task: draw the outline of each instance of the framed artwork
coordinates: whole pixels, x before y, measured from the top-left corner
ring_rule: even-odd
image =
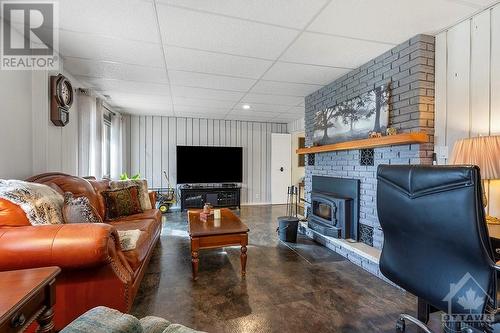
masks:
[[[314,122],[314,127],[313,142],[317,145],[322,145],[368,138],[369,132],[385,133],[389,122],[389,99],[390,97],[388,85],[384,85],[369,91],[357,97],[350,99],[331,107],[316,112]]]

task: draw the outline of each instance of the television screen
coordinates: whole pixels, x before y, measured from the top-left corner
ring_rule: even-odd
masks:
[[[220,147],[198,146],[177,146],[177,184],[204,183],[237,183],[242,182],[242,147]]]

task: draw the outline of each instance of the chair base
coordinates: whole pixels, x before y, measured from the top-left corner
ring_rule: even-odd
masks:
[[[405,332],[406,326],[406,321],[408,321],[418,326],[423,332],[428,333],[433,333],[427,325],[413,316],[405,314],[401,314],[396,324],[396,330],[399,332]]]

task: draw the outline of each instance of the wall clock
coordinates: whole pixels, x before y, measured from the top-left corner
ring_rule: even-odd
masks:
[[[54,125],[59,126],[65,126],[69,121],[69,109],[70,109],[74,99],[74,93],[73,88],[70,82],[66,77],[61,74],[55,76],[51,76],[50,80],[51,86],[50,97],[51,101],[50,103],[51,111],[50,118]]]

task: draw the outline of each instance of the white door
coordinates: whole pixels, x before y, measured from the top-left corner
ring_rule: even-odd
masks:
[[[291,134],[284,134],[272,133],[271,136],[271,204],[286,204],[287,200],[287,190],[291,183]]]

